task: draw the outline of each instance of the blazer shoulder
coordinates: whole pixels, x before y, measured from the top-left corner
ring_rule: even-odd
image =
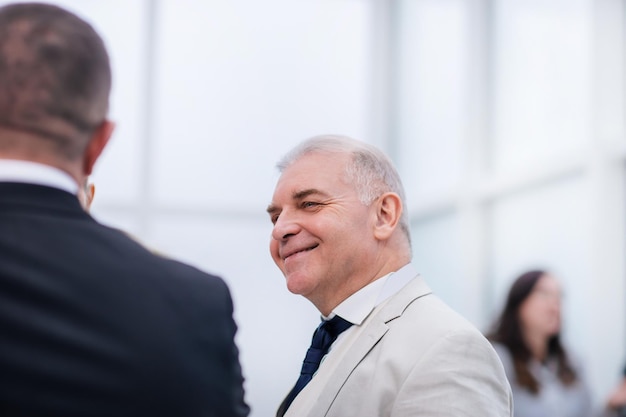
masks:
[[[389,322],[389,328],[396,326],[406,327],[405,331],[409,333],[418,332],[422,337],[425,335],[441,335],[452,332],[456,332],[467,333],[480,338],[486,340],[476,326],[431,292],[426,292],[418,294],[406,302],[401,314],[397,317]]]

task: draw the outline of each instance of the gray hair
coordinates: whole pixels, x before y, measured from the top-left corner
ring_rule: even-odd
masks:
[[[346,153],[352,155],[351,163],[346,166],[346,180],[354,185],[360,201],[365,205],[369,205],[377,198],[386,192],[394,192],[400,197],[403,208],[399,224],[409,243],[411,242],[408,214],[405,193],[400,177],[392,162],[384,153],[374,146],[345,136],[333,135],[320,135],[308,139],[302,142],[285,155],[277,164],[277,168],[281,173],[293,163],[305,155],[315,153]]]

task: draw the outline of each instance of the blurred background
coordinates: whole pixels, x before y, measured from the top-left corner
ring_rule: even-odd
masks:
[[[626,177],[625,96],[626,11],[621,0],[67,0],[57,2],[89,20],[103,36],[111,54],[114,76],[111,114],[118,130],[91,178],[97,189],[92,214],[102,222],[124,229],[152,248],[224,277],[232,289],[239,328],[238,340],[252,417],[270,416],[295,381],[319,313],[307,300],[289,293],[267,250],[272,225],[265,211],[277,178],[275,162],[298,141],[322,133],[344,134],[378,145],[394,159],[404,180],[408,198],[416,265],[439,296],[483,331],[488,330],[514,277],[529,268],[546,268],[564,284],[564,337],[568,346],[582,359],[598,405],[617,381],[626,358],[626,272],[624,266],[626,244]]]

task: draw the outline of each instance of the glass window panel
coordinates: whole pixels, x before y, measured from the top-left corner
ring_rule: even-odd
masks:
[[[592,22],[593,12],[591,0],[529,0],[503,1],[495,1],[495,94],[493,112],[495,116],[492,166],[497,170],[507,170],[537,162],[560,153],[580,150],[589,140],[591,109]]]
[[[370,48],[369,39],[371,4],[363,1],[310,0],[294,2],[290,0],[207,2],[184,0],[160,2],[157,66],[155,150],[154,178],[157,201],[170,204],[267,204],[271,196],[275,161],[296,142],[313,135],[324,133],[341,133],[367,140]]]
[[[563,314],[566,338],[574,342],[574,346],[579,350],[585,334],[585,330],[590,324],[588,311],[578,308],[588,302],[588,287],[593,281],[591,277],[590,217],[588,199],[588,184],[582,177],[574,177],[513,194],[496,200],[491,207],[490,229],[492,234],[490,263],[493,282],[491,305],[494,313],[493,319],[502,306],[511,283],[521,272],[537,268],[550,270],[561,283],[565,294]]]
[[[430,0],[426,1],[400,0],[397,16],[399,20],[398,39],[398,80],[397,84],[398,106],[398,132],[401,151],[397,156],[406,187],[414,194],[420,196],[453,186],[457,183],[461,170],[461,146],[466,134],[467,126],[468,82],[468,59],[469,3],[461,0],[451,1]]]
[[[458,216],[454,213],[442,213],[413,223],[412,228],[413,261],[418,271],[424,278],[433,291],[437,295],[458,312],[465,312],[463,274],[463,264],[461,256],[461,245],[460,226]]]

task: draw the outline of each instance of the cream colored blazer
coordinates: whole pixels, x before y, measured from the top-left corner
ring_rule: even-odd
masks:
[[[434,295],[422,278],[418,276],[367,318],[356,336],[345,349],[330,352],[327,358],[335,364],[323,374],[324,362],[319,372],[298,396],[287,411],[285,417],[398,417],[418,416],[439,417],[504,417],[513,415],[511,389],[499,358],[491,345],[475,327],[455,312]],[[335,353],[341,357],[330,358]]]

